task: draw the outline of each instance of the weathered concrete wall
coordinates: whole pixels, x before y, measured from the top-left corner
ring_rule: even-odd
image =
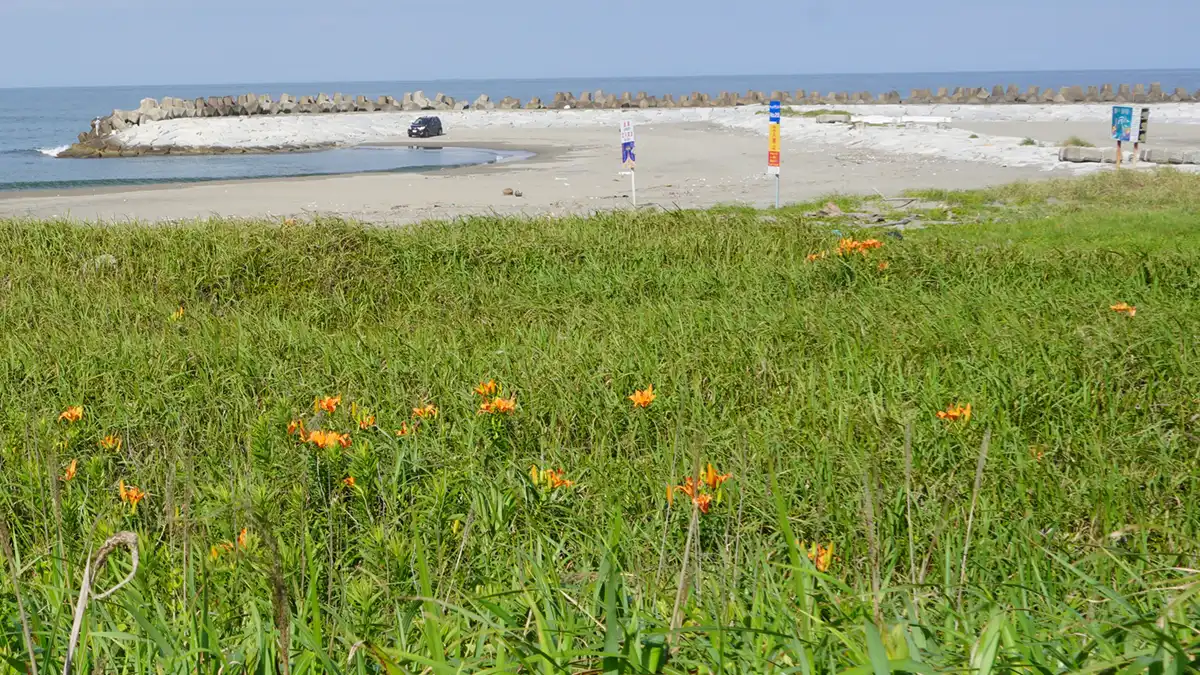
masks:
[[[421,91],[405,93],[399,100],[389,95],[371,99],[340,94],[295,97],[285,94],[276,101],[269,96],[252,94],[191,99],[165,98],[161,101],[145,98],[136,110],[114,110],[110,115],[94,120],[90,129],[79,135],[78,142],[60,156],[77,157],[96,157],[138,152],[132,149],[124,149],[112,138],[113,134],[134,125],[178,118],[395,111],[550,109],[587,109],[725,107],[763,104],[771,100],[780,100],[784,105],[947,104],[1096,103],[1200,102],[1200,90],[1192,95],[1180,87],[1168,95],[1156,82],[1147,89],[1144,85],[1110,85],[1083,87],[1064,87],[1058,90],[1031,87],[1022,92],[1015,84],[990,88],[914,89],[906,98],[896,91],[874,95],[869,92],[832,92],[824,94],[802,90],[762,92],[721,92],[715,96],[697,92],[685,95],[649,96],[646,92],[614,94],[600,91],[580,93],[560,92],[548,104],[536,97],[523,104],[518,98],[506,97],[495,103],[486,93],[470,103],[456,100],[439,92],[431,99]]]
[[[1157,164],[1182,165],[1200,165],[1200,150],[1152,148],[1154,149],[1140,149],[1137,154],[1137,159],[1142,162]],[[1059,161],[1078,163],[1116,163],[1116,147],[1101,148],[1085,147],[1065,147],[1060,149],[1059,156]],[[1126,150],[1122,154],[1122,162],[1131,163],[1134,158],[1134,152]]]

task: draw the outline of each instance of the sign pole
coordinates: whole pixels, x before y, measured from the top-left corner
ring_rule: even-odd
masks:
[[[636,186],[636,178],[635,137],[635,133],[633,124],[631,120],[624,120],[620,122],[622,153],[622,166],[629,171],[631,182],[631,196],[632,206],[637,209]]]
[[[780,165],[781,133],[780,127],[781,119],[781,101],[774,100],[769,102],[769,116],[768,137],[769,141],[767,173],[775,177],[775,209],[781,208],[780,191],[781,176]]]
[[[1142,143],[1146,142],[1148,133],[1148,126],[1150,115],[1150,108],[1144,106],[1139,113],[1138,128],[1134,144],[1134,152],[1132,161],[1135,165],[1139,162],[1140,146]]]
[[[1122,160],[1122,141],[1118,139],[1117,144],[1116,167],[1118,170],[1121,168]]]

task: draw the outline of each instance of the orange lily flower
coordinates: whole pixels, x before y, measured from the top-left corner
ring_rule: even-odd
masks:
[[[395,432],[395,436],[402,437],[407,436],[415,431],[415,427],[410,427],[407,422],[401,422],[400,428]]]
[[[342,401],[342,397],[339,395],[335,397],[326,397],[315,400],[314,410],[323,410],[328,413],[334,413]]]
[[[1124,302],[1120,302],[1111,306],[1110,309],[1119,313],[1124,313],[1130,317],[1134,317],[1137,311],[1136,307]]]
[[[574,485],[574,481],[565,479],[565,474],[564,470],[560,468],[556,470],[551,469],[539,470],[535,464],[531,469],[530,475],[533,483],[537,486],[545,485],[548,490],[554,490],[560,488],[570,487]]]
[[[486,382],[482,382],[474,389],[474,393],[482,397],[487,397],[496,394],[498,390],[498,385],[493,379]]]
[[[705,470],[701,474],[702,482],[706,484],[710,490],[717,490],[721,484],[730,478],[732,474],[718,474],[711,463],[708,463]]]
[[[439,412],[437,407],[431,403],[424,406],[413,408],[413,415],[422,419],[433,418],[437,417]]]
[[[336,432],[318,430],[308,434],[307,441],[323,449],[331,449],[339,445],[343,448],[349,448],[352,442],[351,437],[347,434],[340,434]]]
[[[826,258],[828,251],[821,251],[819,252],[810,254],[806,256],[806,262],[813,262],[817,260]]]
[[[689,476],[685,479],[685,483],[676,487],[677,490],[683,493],[693,500],[695,499],[698,493],[698,486],[694,478]]]
[[[237,543],[239,548],[246,548],[248,535],[248,528],[242,528],[238,535],[237,539]]]
[[[693,503],[695,504],[702,514],[708,514],[711,508],[712,496],[711,494],[706,493],[700,494],[693,498]]]
[[[937,417],[944,420],[955,421],[961,420],[965,422],[970,420],[972,414],[971,403],[965,406],[957,405],[949,406],[946,410],[937,412]]]
[[[837,249],[838,255],[842,256],[854,253],[859,253],[865,256],[868,250],[880,248],[883,246],[883,242],[875,239],[870,239],[862,241],[858,241],[852,238],[844,238],[839,241]]]
[[[184,307],[180,306],[171,316],[171,320],[176,322],[180,320],[184,317],[185,313]]]
[[[881,261],[877,267],[879,271],[884,271],[888,269],[890,265],[890,263],[886,261]]]
[[[291,420],[288,425],[287,430],[288,435],[295,435],[298,433],[303,440],[305,433],[304,420]]]
[[[826,572],[829,568],[831,564],[833,555],[833,545],[831,542],[827,547],[816,542],[809,547],[805,542],[801,542],[801,547],[806,549],[807,556],[819,572]]]
[[[82,419],[84,411],[83,407],[78,405],[69,407],[59,415],[58,420],[73,423]]]
[[[144,491],[133,485],[127,486],[122,479],[119,483],[119,495],[121,500],[129,504],[135,512],[138,505],[147,495]]]
[[[375,416],[371,415],[368,415],[359,420],[360,429],[367,430],[375,425]]]
[[[667,502],[669,507],[673,506],[673,496],[675,491],[674,487],[668,483],[666,486],[666,496]]]
[[[78,460],[73,458],[67,466],[61,480],[68,483],[76,477]]]
[[[341,482],[348,488],[354,488],[356,484],[356,479],[352,476],[346,476]]]
[[[233,549],[233,543],[226,541],[225,542],[221,542],[212,546],[210,550],[210,558],[214,561],[218,560],[222,553],[230,553]]]
[[[515,410],[516,403],[515,398],[507,399],[497,396],[491,400],[482,402],[478,412],[480,414],[512,414]]]
[[[632,401],[635,407],[648,408],[656,397],[652,384],[643,390],[637,390],[627,398]]]
[[[113,451],[119,451],[122,446],[122,439],[118,436],[110,434],[104,437],[99,443],[100,447],[106,450]]]

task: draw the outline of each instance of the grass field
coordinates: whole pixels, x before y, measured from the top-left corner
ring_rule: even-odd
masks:
[[[105,227],[0,220],[0,512],[10,533],[0,583],[0,659],[24,673],[31,648],[42,672],[62,671],[88,553],[120,530],[138,534],[141,564],[131,584],[88,606],[74,672],[135,673],[588,673],[1185,672],[1200,665],[1200,177],[1126,172],[1072,182],[1013,186],[975,193],[923,193],[931,218],[959,222],[894,236],[805,215],[813,204],[764,213],[738,208],[556,219],[480,219],[391,230],[342,223],[212,222],[175,227]],[[93,592],[109,588],[130,570],[128,553],[113,552]]]

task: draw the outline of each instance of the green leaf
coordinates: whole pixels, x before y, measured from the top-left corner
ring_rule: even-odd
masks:
[[[1004,614],[996,614],[989,622],[980,637],[972,647],[969,664],[972,671],[978,675],[990,675],[993,669],[1000,644],[1001,633],[1006,622]]]
[[[874,675],[888,675],[892,672],[886,649],[883,643],[879,632],[877,628],[872,622],[868,621],[864,625],[867,643],[867,650]]]

